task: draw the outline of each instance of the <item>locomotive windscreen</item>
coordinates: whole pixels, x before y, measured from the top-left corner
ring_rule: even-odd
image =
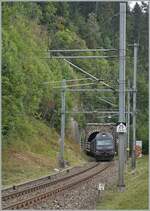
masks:
[[[97,140],[97,146],[110,145],[112,145],[112,139],[107,139],[103,140]]]
[[[107,133],[101,133],[97,134],[95,138],[96,140],[96,148],[100,149],[103,148],[112,149],[114,146],[113,138],[111,134]]]

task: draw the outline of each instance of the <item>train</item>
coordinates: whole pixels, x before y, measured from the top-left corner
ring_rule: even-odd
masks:
[[[103,161],[101,160],[109,161],[113,160],[113,159],[115,155],[115,150],[116,146],[115,141],[111,133],[107,132],[98,132],[93,139],[87,142],[86,146],[86,150],[87,154],[93,156],[96,160],[97,161]]]

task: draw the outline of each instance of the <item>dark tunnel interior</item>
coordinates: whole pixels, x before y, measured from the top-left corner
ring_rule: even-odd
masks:
[[[92,133],[91,134],[88,139],[88,142],[92,141],[99,132],[100,131],[96,131]]]

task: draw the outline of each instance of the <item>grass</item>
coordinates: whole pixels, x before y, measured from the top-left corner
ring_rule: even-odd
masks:
[[[2,186],[5,187],[13,184],[13,185],[43,176],[53,172],[53,168],[58,168],[58,164],[57,160],[60,149],[59,144],[59,136],[54,129],[51,129],[44,124],[36,120],[32,120],[27,123],[31,133],[27,133],[28,129],[24,134],[21,135],[17,133],[15,134],[10,134],[8,141],[3,139],[2,144]],[[86,161],[81,154],[79,145],[71,140],[65,139],[65,152],[64,156],[66,160],[68,160],[71,166],[84,163]]]
[[[112,189],[107,189],[102,199],[102,201],[97,203],[97,208],[98,210],[102,209],[102,210],[106,209],[110,210],[117,209],[129,209],[127,210],[134,209],[148,209],[148,156],[144,156],[144,157],[137,159],[137,166],[135,174],[136,175],[132,175],[130,168],[130,165],[128,165],[127,170],[125,176],[125,181],[126,185],[125,192],[119,193],[115,187],[113,192]]]

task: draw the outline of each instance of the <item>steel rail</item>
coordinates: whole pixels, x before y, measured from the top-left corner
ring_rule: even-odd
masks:
[[[95,168],[98,164],[96,163],[95,165],[88,168],[82,170],[74,174],[68,175],[70,176],[63,177],[59,179],[52,181],[43,183],[38,185],[36,185],[32,187],[28,187],[23,189],[24,190],[16,191],[15,193],[11,193],[3,195],[2,197],[2,201],[5,201],[11,198],[11,197],[14,198],[16,196],[25,194],[29,191],[36,190],[52,185],[56,184],[58,182],[64,181],[72,177],[83,173],[90,170],[90,169]],[[34,180],[30,182],[31,185],[34,181],[38,182],[38,180]],[[47,176],[47,179],[49,181],[49,177],[51,176]],[[41,179],[40,177],[39,182]],[[46,178],[42,178],[45,179],[46,179]],[[25,186],[25,183],[24,184]],[[17,186],[16,187],[17,189]]]
[[[112,163],[110,164],[109,162],[109,165],[105,166],[101,169],[96,170],[96,171],[89,175],[80,179],[78,179],[72,182],[72,180],[70,183],[66,184],[61,187],[59,187],[53,190],[48,191],[44,193],[40,194],[36,196],[34,196],[28,199],[25,199],[23,200],[4,207],[2,208],[5,210],[11,209],[15,209],[28,208],[36,204],[36,202],[41,202],[41,201],[46,199],[53,195],[58,193],[64,190],[66,190],[73,187],[74,186],[80,184],[80,183],[88,180],[93,177],[102,172],[113,165]],[[98,163],[97,166],[99,165]]]

